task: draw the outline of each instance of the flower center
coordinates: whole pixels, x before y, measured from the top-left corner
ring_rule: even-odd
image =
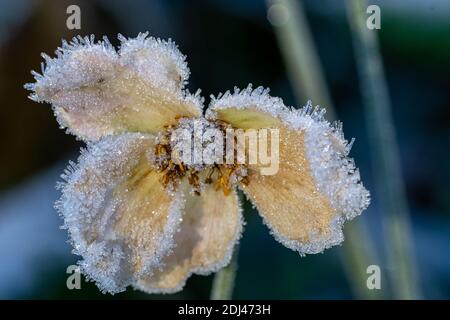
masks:
[[[200,195],[202,188],[206,185],[214,184],[216,191],[222,190],[227,196],[238,183],[248,184],[249,180],[247,166],[237,162],[237,143],[234,131],[230,124],[217,120],[211,121],[203,118],[179,118],[175,125],[167,126],[165,131],[158,136],[154,154],[154,162],[158,170],[163,173],[161,181],[165,187],[176,188],[185,177],[193,194]]]

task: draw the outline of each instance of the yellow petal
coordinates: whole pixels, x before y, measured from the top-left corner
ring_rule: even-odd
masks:
[[[281,99],[269,96],[267,88],[265,91],[261,86],[254,90],[250,84],[247,88],[241,91],[236,88],[234,94],[227,92],[217,98],[213,98],[209,107],[206,112],[206,117],[212,120],[217,119],[222,120],[232,125],[236,128],[247,129],[255,129],[277,127],[281,125],[282,121],[277,117],[278,111],[286,108]]]
[[[117,52],[107,40],[95,44],[93,38],[77,38],[71,44],[64,43],[56,58],[52,59],[45,55],[46,65],[42,75],[35,74],[36,82],[25,86],[33,92],[30,97],[37,101],[51,103],[60,125],[70,132],[87,141],[96,140],[106,135],[129,131],[134,132],[155,133],[163,129],[165,125],[173,124],[176,117],[192,117],[201,115],[202,101],[199,95],[191,95],[183,90],[189,71],[183,56],[172,42],[167,42],[152,38],[146,38],[146,34],[140,34],[136,39],[120,38],[122,42],[121,50]]]
[[[351,146],[344,138],[341,125],[331,124],[323,118],[324,110],[312,107],[310,103],[302,109],[294,109],[286,107],[281,99],[270,96],[267,90],[260,87],[254,90],[250,86],[242,91],[237,90],[233,93],[228,92],[212,101],[205,115],[210,119],[217,119],[228,122],[235,128],[250,129],[273,128],[279,129],[279,171],[274,175],[261,175],[258,165],[250,166],[249,186],[242,185],[242,189],[257,208],[277,240],[301,254],[320,252],[343,241],[342,226],[345,220],[349,220],[360,214],[370,203],[369,193],[360,182],[359,171],[355,168],[353,160],[347,157]]]
[[[316,253],[343,240],[339,228],[340,216],[332,207],[328,198],[317,190],[317,186],[310,171],[304,148],[304,136],[302,132],[290,130],[283,128],[280,132],[280,162],[278,172],[274,175],[263,175],[254,167],[250,172],[250,182],[247,186],[243,185],[242,189],[256,207],[266,223],[272,231],[276,239],[291,249],[304,253]]]
[[[151,293],[169,293],[178,291],[182,289],[188,277],[193,273],[205,275],[217,271],[229,263],[233,249],[241,234],[243,221],[237,195],[234,189],[227,197],[220,191],[216,191],[213,186],[206,186],[200,196],[187,195],[186,209],[181,226],[175,237],[176,246],[172,252],[164,258],[164,267],[150,276],[141,278],[135,286],[139,289]]]
[[[76,253],[82,256],[81,266],[84,273],[91,279],[95,281],[102,291],[113,293],[121,291],[140,277],[143,273],[147,274],[160,265],[162,257],[170,250],[173,244],[173,236],[179,223],[184,202],[183,197],[164,189],[159,181],[160,175],[153,170],[147,159],[147,152],[153,149],[153,137],[130,133],[104,138],[96,143],[90,145],[80,158],[78,164],[68,171],[65,178],[67,182],[62,185],[62,196],[58,203],[57,207],[64,219],[65,225],[69,232]]]

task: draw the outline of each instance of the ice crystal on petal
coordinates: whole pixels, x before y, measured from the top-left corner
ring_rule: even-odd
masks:
[[[370,202],[370,194],[364,187],[360,179],[359,170],[355,167],[354,160],[348,157],[353,140],[349,144],[343,135],[342,126],[338,123],[332,125],[327,121],[323,119],[312,121],[307,116],[304,124],[305,132],[305,143],[311,169],[318,185],[318,189],[327,195],[335,209],[345,214],[346,219],[350,220],[366,209]]]
[[[182,290],[187,280],[192,274],[207,275],[218,271],[229,264],[235,247],[241,236],[245,223],[243,219],[242,208],[236,190],[227,196],[216,192],[211,186],[207,186],[208,190],[199,197],[195,196],[187,196],[186,211],[178,232],[174,236],[176,244],[172,251],[163,260],[164,264],[160,270],[149,276],[144,276],[135,284],[136,288],[148,293],[174,293]],[[192,201],[196,202],[192,208]],[[220,202],[220,206],[215,205]]]
[[[87,149],[82,152],[77,165],[71,164],[62,178],[66,181],[58,186],[62,192],[62,198],[57,202],[56,207],[64,219],[64,227],[68,229],[74,249],[74,253],[83,257],[80,266],[89,279],[94,280],[102,291],[113,293],[122,291],[139,277],[141,273],[149,273],[160,265],[162,257],[170,250],[173,244],[173,236],[180,221],[182,209],[184,205],[184,196],[177,194],[172,196],[173,200],[167,213],[168,217],[164,229],[156,233],[157,250],[153,252],[148,252],[143,248],[130,248],[129,243],[115,232],[114,224],[122,217],[117,217],[117,210],[121,203],[121,198],[113,195],[112,191],[118,186],[120,182],[127,178],[142,156],[153,138],[147,135],[129,134],[107,137],[96,143],[89,144]],[[140,258],[145,262],[138,274],[132,264],[132,250],[139,252]],[[138,232],[131,228],[129,232]]]
[[[310,101],[302,109],[295,109],[291,107],[286,107],[281,99],[269,95],[269,90],[261,87],[255,89],[250,85],[242,90],[235,88],[234,92],[227,91],[216,98],[212,96],[211,104],[205,115],[210,119],[216,119],[218,111],[233,108],[238,110],[251,109],[269,115],[279,120],[289,128],[305,132],[305,148],[310,169],[317,186],[317,190],[328,198],[332,206],[339,214],[333,221],[330,227],[331,233],[325,238],[312,234],[310,243],[300,244],[296,241],[292,241],[279,234],[274,234],[277,239],[288,247],[303,253],[316,253],[337,244],[343,242],[342,226],[345,220],[349,220],[360,214],[370,204],[370,195],[361,182],[359,172],[355,167],[353,159],[348,157],[353,140],[349,143],[344,137],[341,124],[337,122],[332,124],[324,118],[325,109],[318,107],[313,107]]]
[[[277,118],[281,112],[286,108],[283,103],[283,99],[276,97],[269,96],[269,89],[261,87],[253,88],[252,84],[249,84],[247,88],[241,90],[235,86],[234,91],[235,92],[227,91],[223,94],[220,94],[216,97],[211,94],[211,103],[206,113],[206,117],[212,119],[216,119],[215,112],[217,110],[231,108],[241,109],[254,108],[260,111],[271,115]]]
[[[62,127],[86,141],[97,140],[103,136],[110,134],[129,131],[154,133],[162,128],[177,115],[188,116],[200,116],[203,104],[203,99],[198,91],[193,95],[183,89],[189,75],[189,71],[184,57],[173,42],[147,37],[146,33],[128,39],[120,35],[121,47],[118,53],[105,37],[103,41],[95,42],[93,36],[75,38],[69,43],[64,41],[62,47],[57,49],[55,59],[43,54],[45,62],[42,68],[42,75],[33,71],[36,82],[24,86],[32,91],[30,98],[36,101],[51,103],[58,121]]]
[[[46,62],[42,64],[42,75],[32,71],[37,83],[30,83],[25,86],[28,90],[35,91],[29,97],[38,102],[46,100],[51,96],[62,90],[68,90],[83,86],[87,86],[98,82],[103,78],[113,76],[115,68],[118,63],[118,55],[106,37],[103,41],[95,43],[93,35],[89,37],[76,37],[69,43],[64,40],[62,46],[55,51],[56,57],[52,58],[43,53],[42,56]]]
[[[182,55],[175,43],[170,39],[166,41],[158,38],[147,37],[148,33],[141,33],[135,38],[129,38],[119,35],[119,39],[121,42],[119,53],[121,57],[121,63],[132,69],[144,79],[154,86],[166,89],[175,92],[182,89],[186,83],[190,73],[184,55]]]
[[[329,233],[324,236],[323,234],[319,234],[315,231],[311,231],[309,235],[309,241],[301,243],[301,242],[287,238],[283,234],[276,232],[271,224],[267,219],[263,219],[263,222],[270,230],[271,235],[279,242],[289,249],[296,251],[303,257],[309,254],[315,254],[320,253],[327,249],[340,244],[344,241],[344,236],[342,230],[345,219],[338,215],[331,223],[329,227]]]

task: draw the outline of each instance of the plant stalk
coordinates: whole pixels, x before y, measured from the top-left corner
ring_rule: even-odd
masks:
[[[379,47],[376,30],[369,30],[365,21],[369,17],[366,13],[367,4],[365,0],[346,0],[347,14],[351,28],[358,70],[366,113],[366,117],[371,147],[371,153],[376,186],[383,211],[389,265],[388,270],[395,299],[416,299],[421,297],[417,281],[417,272],[413,255],[410,223],[404,184],[401,172],[401,165],[388,93]]]
[[[231,260],[230,264],[226,267],[220,270],[214,277],[210,298],[212,300],[230,300],[232,297],[237,268],[237,261],[239,250],[239,245],[236,245]]]
[[[285,0],[267,0],[269,19],[273,25],[286,66],[287,71],[297,100],[301,104],[310,99],[315,103],[327,108],[327,118],[331,120],[336,119],[334,110],[318,55],[312,37],[306,17],[303,10],[301,1]],[[375,248],[365,226],[364,222],[361,218],[346,225],[344,230],[346,239],[341,257],[342,262],[355,296],[361,299],[369,299],[382,298],[382,292],[370,290],[366,287],[367,276],[366,271],[367,267],[379,261]]]

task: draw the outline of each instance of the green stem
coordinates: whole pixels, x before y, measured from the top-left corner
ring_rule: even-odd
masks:
[[[366,25],[367,16],[366,12],[367,4],[365,0],[346,0],[348,17],[352,33],[358,69],[366,113],[370,140],[377,188],[384,214],[385,229],[388,248],[388,257],[390,265],[387,269],[390,274],[395,298],[404,299],[420,298],[420,294],[417,282],[417,273],[411,248],[410,224],[404,185],[401,174],[401,167],[399,154],[391,112],[391,108],[379,47],[376,30],[369,30]]]
[[[284,0],[267,0],[269,9],[268,13],[275,30],[281,51],[283,55],[290,80],[298,102],[302,103],[309,99],[327,109],[327,115],[329,119],[335,119],[335,113],[320,63],[303,9],[300,1]],[[379,261],[371,238],[365,228],[364,221],[354,221],[345,227],[345,239],[341,259],[349,281],[356,297],[364,299],[382,298],[382,292],[367,289],[366,284],[367,277],[366,268]]]
[[[220,270],[214,277],[210,298],[213,300],[230,300],[232,297],[237,268],[237,261],[239,249],[239,245],[236,245],[230,264],[226,267]]]
[[[380,290],[369,290],[367,286],[367,280],[369,275],[367,273],[367,267],[374,264],[379,265],[379,258],[371,240],[368,236],[368,232],[367,227],[363,220],[358,219],[349,223],[345,228],[345,241],[343,247],[342,261],[344,265],[344,269],[348,279],[351,279],[350,284],[356,297],[366,300],[383,299],[384,297],[384,291]]]

